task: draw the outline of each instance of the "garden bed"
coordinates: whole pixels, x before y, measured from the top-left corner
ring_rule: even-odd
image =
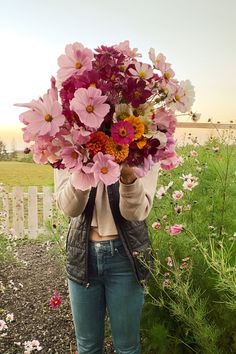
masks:
[[[0,339],[0,352],[6,354],[18,354],[24,352],[24,341],[38,340],[43,349],[39,353],[56,353],[60,354],[75,353],[72,349],[75,345],[75,341],[73,325],[65,277],[62,273],[62,268],[56,261],[55,256],[50,255],[47,251],[47,244],[39,242],[28,242],[17,247],[18,256],[19,262],[3,264],[0,269],[0,278],[2,283],[0,283],[0,319],[5,320],[7,313],[14,313],[14,322],[7,322],[8,329],[3,331],[4,335]],[[50,308],[50,300],[56,290],[57,290],[62,301],[61,305],[55,309]],[[106,353],[113,353],[109,341],[106,345]]]

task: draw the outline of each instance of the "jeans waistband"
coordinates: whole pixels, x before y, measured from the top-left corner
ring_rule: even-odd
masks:
[[[97,254],[97,252],[105,254],[110,254],[114,255],[115,249],[123,244],[120,238],[116,238],[118,239],[107,240],[97,241],[89,240],[89,247],[91,254]]]

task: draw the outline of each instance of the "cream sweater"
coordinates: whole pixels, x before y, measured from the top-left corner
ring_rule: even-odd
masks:
[[[155,164],[145,177],[139,178],[132,184],[124,184],[120,181],[120,212],[125,219],[133,221],[140,221],[145,219],[148,215],[151,209],[156,188],[159,169],[159,164]],[[75,217],[81,214],[85,208],[89,197],[90,189],[83,191],[74,188],[71,183],[71,173],[67,170],[55,170],[55,188],[56,202],[59,209],[66,215],[71,217]],[[104,237],[112,235],[117,235],[117,229],[112,214],[109,203],[107,188],[101,181],[98,184],[91,226],[95,228],[95,229],[101,237]]]

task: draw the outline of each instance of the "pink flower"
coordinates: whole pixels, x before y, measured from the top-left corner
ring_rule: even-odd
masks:
[[[191,151],[190,152],[190,156],[193,157],[197,157],[198,155],[197,151],[193,150]]]
[[[95,128],[99,128],[105,117],[110,109],[110,105],[103,103],[107,100],[107,96],[102,96],[101,90],[93,87],[89,87],[88,89],[81,88],[75,91],[74,97],[71,101],[70,105],[70,109],[74,111],[78,114],[80,121],[88,127]]]
[[[169,233],[172,237],[173,236],[177,235],[181,233],[183,229],[183,226],[180,224],[176,224],[172,225],[169,229]]]
[[[152,228],[155,230],[156,230],[160,229],[161,225],[160,222],[155,222],[152,224]]]
[[[166,58],[162,53],[159,53],[157,56],[154,49],[152,48],[150,48],[149,53],[149,57],[153,64],[155,68],[161,71],[162,72],[164,71]]]
[[[170,112],[166,110],[163,108],[158,108],[155,113],[154,122],[156,123],[159,130],[166,132],[171,135],[172,134],[175,132],[176,126],[177,121],[175,116]]]
[[[181,191],[178,190],[175,190],[172,195],[172,197],[174,200],[178,200],[183,198],[184,194],[183,191],[179,190]]]
[[[114,141],[119,144],[128,144],[133,140],[135,133],[134,129],[131,123],[124,121],[119,121],[112,126],[111,131],[111,135]]]
[[[119,165],[115,162],[113,161],[114,157],[108,154],[103,154],[102,152],[98,152],[93,158],[94,162],[95,162],[93,167],[92,169],[93,173],[94,171],[95,181],[102,181],[105,185],[109,185],[113,184],[118,181],[120,174],[120,169]]]
[[[52,163],[58,160],[59,160],[59,155],[58,157],[56,153],[60,150],[60,147],[53,145],[53,144],[50,138],[46,137],[42,138],[43,137],[39,138],[31,148],[31,149],[33,153],[33,158],[36,163],[40,164],[44,164],[48,163],[48,161],[52,162]]]
[[[65,48],[65,52],[66,54],[61,55],[58,59],[58,64],[60,68],[57,73],[59,81],[64,81],[71,76],[75,74],[79,74],[80,75],[86,70],[91,70],[92,68],[92,60],[94,56],[92,51],[90,49],[86,48],[80,43],[76,42],[77,43],[67,45]]]
[[[29,135],[44,136],[46,135],[55,136],[58,131],[59,133],[60,127],[65,123],[65,117],[62,113],[62,107],[60,103],[56,100],[54,94],[50,91],[49,93],[44,95],[43,99],[39,99],[38,101],[33,100],[31,103],[21,104],[17,104],[17,106],[28,107],[32,109],[25,112],[20,115],[20,119],[26,126],[26,130]]]
[[[66,168],[73,168],[78,167],[76,168],[81,168],[82,164],[82,161],[83,157],[79,151],[77,151],[75,147],[72,146],[64,148],[61,154],[61,156],[63,160],[62,162],[64,163]]]
[[[167,150],[164,153],[164,158],[160,161],[160,165],[163,170],[170,170],[178,166],[179,161],[175,151],[171,151]]]
[[[91,170],[94,164],[90,163],[85,166],[82,166],[80,170],[77,170],[73,171],[71,178],[71,182],[74,187],[75,188],[83,191],[87,190],[92,187],[96,187],[96,183],[97,184],[95,181],[94,174]]]
[[[62,301],[60,297],[59,296],[58,292],[54,292],[54,294],[52,298],[50,300],[50,307],[53,309],[55,309],[61,305]]]
[[[112,46],[117,50],[121,52],[129,57],[133,58],[137,57],[141,57],[142,55],[139,53],[137,53],[138,49],[137,48],[131,49],[129,45],[129,41],[127,40],[126,40],[116,45]]]

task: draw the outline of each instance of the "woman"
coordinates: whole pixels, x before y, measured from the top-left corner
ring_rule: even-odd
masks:
[[[103,350],[105,310],[108,310],[114,347],[117,354],[141,354],[139,331],[141,312],[144,301],[144,293],[142,283],[148,276],[148,271],[142,265],[137,257],[140,253],[147,257],[150,253],[150,242],[145,220],[151,209],[156,188],[159,167],[156,163],[144,178],[137,178],[132,168],[127,166],[122,167],[120,179],[117,183],[106,187],[102,182],[98,183],[97,187],[84,191],[73,188],[71,181],[73,174],[64,170],[58,170],[57,177],[56,199],[58,207],[67,215],[71,217],[66,246],[67,256],[67,271],[71,306],[79,354],[102,354]]]

